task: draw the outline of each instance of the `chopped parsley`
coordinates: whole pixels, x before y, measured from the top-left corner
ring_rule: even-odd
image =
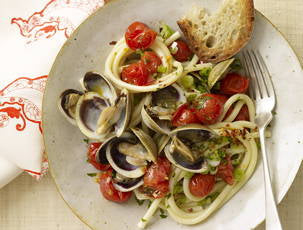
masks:
[[[143,56],[144,52],[140,49],[138,49],[134,52],[138,55]]]
[[[164,65],[159,65],[161,66],[158,66],[157,71],[159,73],[165,73],[167,71],[167,67],[162,66]]]
[[[87,145],[89,141],[89,139],[85,138],[87,139],[83,139],[83,140]]]
[[[149,208],[151,206],[152,202],[150,199],[147,207]]]
[[[164,24],[163,23],[160,27],[160,36],[165,40],[171,36],[174,32],[168,25]]]
[[[206,67],[202,69],[199,71],[199,74],[201,77],[208,78],[209,75],[212,69],[211,67]]]
[[[146,200],[140,200],[135,197],[135,199],[139,206],[141,206],[144,202]]]
[[[238,71],[242,69],[242,65],[240,59],[239,58],[235,58],[235,59],[230,66],[231,70],[234,71]]]
[[[238,182],[243,178],[244,172],[242,169],[238,168],[236,168],[233,173],[234,175],[235,180]]]
[[[184,178],[190,179],[194,174],[195,173],[187,172],[186,173],[184,176]]]
[[[175,194],[183,192],[183,188],[182,184],[178,183],[174,186],[173,193],[174,194]]]
[[[163,218],[167,218],[167,215],[164,210],[160,208],[160,217]]]
[[[97,173],[87,173],[87,176],[92,177],[98,176],[97,175]]]

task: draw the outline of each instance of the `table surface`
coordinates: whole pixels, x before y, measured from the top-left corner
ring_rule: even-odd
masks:
[[[0,230],[31,230],[35,229],[44,230],[64,230],[68,229],[79,230],[89,230],[89,228],[76,217],[69,209],[61,198],[57,191],[53,181],[50,175],[48,175],[38,182],[26,174],[22,174],[7,186],[0,190]],[[303,0],[255,0],[255,7],[271,20],[285,36],[289,41],[298,55],[303,65]],[[284,199],[279,206],[279,211],[282,221],[285,230],[299,230],[303,229],[303,197],[302,193],[303,183],[303,167],[302,165],[292,186]],[[265,230],[264,223],[255,230]]]

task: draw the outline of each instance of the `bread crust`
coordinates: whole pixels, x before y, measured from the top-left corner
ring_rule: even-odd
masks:
[[[197,37],[193,28],[192,22],[186,18],[181,19],[176,21],[187,40],[189,46],[193,53],[197,55],[201,61],[206,62],[217,63],[227,59],[233,56],[241,50],[247,43],[250,39],[252,35],[254,23],[254,5],[253,0],[240,0],[243,6],[244,15],[246,16],[244,20],[245,22],[245,30],[240,30],[241,32],[237,39],[232,46],[228,46],[223,50],[219,50],[215,48],[209,48],[202,44],[201,38]]]

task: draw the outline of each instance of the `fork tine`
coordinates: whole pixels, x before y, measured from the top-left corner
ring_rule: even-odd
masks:
[[[254,66],[253,67],[253,63],[249,55],[248,51],[244,51],[243,53],[244,59],[245,60],[247,69],[249,73],[249,75],[252,81],[252,89],[254,92],[255,100],[257,100],[261,99],[260,90],[258,83],[258,81]]]
[[[257,57],[256,56],[254,51],[252,50],[250,50],[249,55],[252,60],[255,72],[256,72],[257,80],[259,86],[261,91],[260,90],[261,98],[267,97],[269,96],[268,93],[266,85],[263,74],[261,71],[261,67]]]
[[[257,59],[260,67],[260,71],[262,72],[263,79],[265,82],[267,90],[269,96],[275,96],[275,94],[274,90],[273,85],[269,71],[267,67],[263,58],[258,50],[255,52],[254,52]]]
[[[253,88],[254,86],[252,80],[248,71],[248,67],[246,59],[246,57],[245,57],[243,52],[242,51],[241,56],[244,64],[243,68],[244,67],[245,76],[249,77],[250,78],[249,91],[249,95],[253,98],[255,98],[254,92],[254,88]]]

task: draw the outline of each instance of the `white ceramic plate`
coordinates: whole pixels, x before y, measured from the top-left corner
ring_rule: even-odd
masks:
[[[56,102],[61,92],[68,88],[80,89],[79,80],[87,72],[93,70],[103,72],[105,59],[112,47],[109,42],[120,38],[129,24],[136,20],[142,21],[153,27],[157,28],[160,21],[164,21],[177,29],[176,22],[195,2],[205,6],[211,11],[217,8],[221,1],[207,0],[117,0],[111,2],[85,21],[73,34],[63,47],[58,55],[48,79],[43,104],[43,125],[45,145],[48,154],[52,175],[63,198],[77,216],[94,229],[112,230],[137,229],[136,224],[145,212],[147,207],[138,206],[134,200],[122,205],[106,201],[101,195],[97,184],[85,174],[96,171],[86,162],[86,146],[83,140],[83,136],[76,127],[69,124],[58,111]],[[268,147],[274,187],[278,201],[282,199],[290,187],[302,160],[303,99],[303,72],[295,54],[287,42],[267,19],[257,12],[256,17],[254,35],[248,46],[258,49],[266,59],[275,87],[278,101],[276,110],[277,114],[273,124],[273,136],[268,142]],[[259,161],[256,171],[250,181],[222,208],[205,222],[195,226],[183,226],[176,223],[171,218],[163,219],[156,217],[150,228],[164,230],[173,229],[177,230],[181,229],[244,230],[252,229],[264,219],[264,197],[262,168]]]

